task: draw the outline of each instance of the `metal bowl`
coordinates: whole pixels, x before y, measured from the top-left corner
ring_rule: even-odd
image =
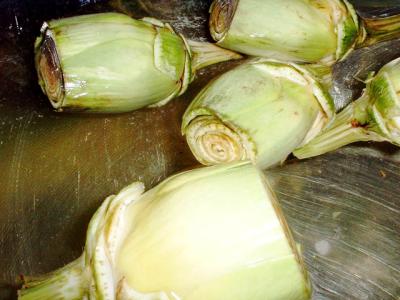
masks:
[[[0,261],[0,299],[14,299],[19,274],[41,274],[62,266],[80,255],[83,248],[87,223],[95,210],[106,196],[117,192],[132,181],[142,181],[150,188],[171,174],[197,165],[180,133],[180,123],[183,112],[194,96],[209,80],[240,62],[219,64],[203,70],[185,94],[161,108],[145,109],[120,115],[83,115],[54,113],[38,86],[33,63],[33,42],[42,22],[49,19],[92,12],[109,11],[122,11],[135,17],[152,16],[171,23],[174,28],[190,38],[208,40],[207,11],[211,1],[182,0],[100,1],[93,0],[67,1],[0,0]],[[301,244],[314,287],[313,299],[400,299],[400,150],[388,144],[363,143],[349,146],[326,155],[303,161],[291,159],[281,167],[266,171],[284,210],[297,242]],[[400,40],[393,40],[374,47],[358,50],[335,67],[335,83],[342,91],[336,95],[336,103],[339,109],[360,93],[364,85],[358,79],[400,54]],[[361,13],[386,14],[400,10],[396,1],[378,1],[354,1]]]

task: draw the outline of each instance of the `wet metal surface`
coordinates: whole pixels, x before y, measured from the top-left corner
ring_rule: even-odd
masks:
[[[367,17],[385,17],[394,15],[400,13],[400,0],[353,0],[349,2],[351,2],[357,9],[358,14]]]
[[[352,101],[360,97],[365,86],[365,83],[371,73],[379,70],[383,65],[400,56],[400,38],[395,38],[397,39],[382,42],[378,44],[358,49],[353,52],[345,59],[335,64],[333,68],[333,84],[330,90],[330,92],[333,97],[337,111],[339,111]]]
[[[149,189],[167,176],[197,164],[180,134],[180,121],[184,110],[199,90],[211,78],[229,68],[233,64],[221,64],[202,71],[184,95],[161,108],[141,110],[127,114],[94,116],[54,113],[38,86],[33,65],[33,42],[42,22],[47,19],[100,11],[122,11],[135,17],[152,16],[169,22],[180,32],[191,38],[209,40],[206,20],[209,1],[182,0],[156,1],[145,0],[135,1],[114,0],[108,3],[90,0],[72,1],[0,1],[0,257],[0,299],[13,299],[13,289],[18,274],[38,274],[50,271],[76,258],[82,251],[87,223],[95,210],[106,196],[117,192],[131,181],[142,180]],[[301,161],[291,160],[282,167],[267,172],[298,242],[302,244],[305,260],[310,271],[315,291],[313,299],[400,299],[400,150],[387,144],[356,144],[317,158]],[[363,87],[360,77],[378,68],[382,61],[373,63],[377,57],[398,56],[392,52],[400,49],[395,41],[372,49],[360,49],[335,69],[336,82],[343,92],[338,94],[339,103],[353,99]],[[383,1],[364,1],[372,5]]]
[[[400,188],[398,183],[400,174],[400,152],[387,148],[368,148],[360,144],[344,148],[338,151],[317,158],[299,162],[293,161],[282,167],[270,171],[269,175],[297,241],[302,243],[306,263],[310,272],[314,288],[314,299],[400,299]]]

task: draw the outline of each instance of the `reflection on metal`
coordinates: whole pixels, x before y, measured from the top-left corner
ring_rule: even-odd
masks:
[[[297,242],[301,243],[306,263],[310,272],[314,288],[314,299],[398,299],[400,291],[400,187],[398,183],[400,172],[400,152],[389,146],[380,150],[369,149],[362,145],[353,145],[330,154],[300,162],[296,161],[270,171],[269,175]],[[388,151],[395,151],[389,155]]]
[[[13,290],[18,274],[38,274],[50,271],[76,258],[82,251],[86,226],[92,214],[106,196],[117,192],[131,181],[142,180],[149,189],[168,175],[197,165],[180,134],[180,121],[184,110],[196,94],[210,79],[238,63],[221,64],[202,71],[184,95],[161,108],[144,110],[118,115],[87,116],[54,113],[38,86],[33,66],[32,45],[43,21],[52,17],[110,10],[124,11],[138,17],[150,15],[169,22],[189,38],[208,40],[206,17],[209,1],[181,0],[155,1],[141,0],[142,6],[133,1],[112,0],[110,6],[104,3],[93,5],[94,1],[81,8],[82,1],[69,1],[64,7],[54,1],[46,10],[35,1],[0,1],[0,40],[0,171],[0,299],[12,299]],[[297,239],[301,245],[315,288],[314,299],[399,299],[400,290],[400,151],[389,145],[360,144],[309,160],[299,162],[295,160],[267,172]],[[335,83],[342,91],[336,103],[348,103],[363,87],[362,81],[369,71],[378,69],[380,65],[396,56],[400,45],[398,40],[368,49],[360,49],[335,68]],[[17,16],[22,33],[15,29],[14,12]]]
[[[349,2],[352,2],[357,9],[358,13],[364,17],[385,17],[394,15],[400,13],[400,0],[353,0]]]
[[[352,101],[358,98],[361,94],[365,86],[365,82],[371,72],[377,72],[383,65],[400,56],[400,39],[398,38],[390,41],[385,41],[372,46],[358,49],[353,52],[344,60],[337,63],[333,68],[333,83],[330,92],[334,99],[336,109],[339,111]]]

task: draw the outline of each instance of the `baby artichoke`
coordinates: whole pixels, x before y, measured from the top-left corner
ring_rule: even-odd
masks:
[[[277,59],[285,61],[289,61],[324,64],[329,66],[347,55],[352,49],[400,34],[399,15],[385,18],[365,19],[360,20],[351,4],[346,0],[214,0],[210,10],[210,20],[209,25],[211,34],[220,46],[250,55]]]
[[[190,105],[183,116],[182,133],[186,138],[189,146],[198,161],[206,165],[212,165],[227,162],[250,159],[260,167],[265,168],[272,166],[285,160],[292,151],[310,140],[324,127],[334,114],[334,108],[332,100],[315,76],[304,67],[291,63],[284,63],[263,59],[257,59],[229,71],[207,85],[197,96]]]
[[[157,20],[148,18],[136,20],[120,13],[102,13],[61,19],[44,23],[41,32],[35,43],[35,59],[40,85],[56,111],[117,112],[125,112],[152,105],[161,105],[184,92],[192,80],[197,69],[218,62],[240,57],[239,55],[209,43],[186,41],[184,37],[178,34],[168,25]]]

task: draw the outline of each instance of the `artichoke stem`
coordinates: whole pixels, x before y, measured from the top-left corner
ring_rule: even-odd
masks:
[[[239,59],[243,57],[239,54],[230,50],[224,49],[215,45],[211,43],[188,40],[189,47],[192,53],[192,70],[195,72],[200,69],[216,63],[222,62],[234,59]]]
[[[87,291],[88,282],[87,277],[84,272],[83,261],[83,257],[81,257],[62,268],[46,275],[40,277],[24,278],[23,288],[18,293],[18,300],[41,300],[64,299],[83,299]]]
[[[370,127],[374,124],[369,120],[367,111],[368,101],[368,97],[365,93],[361,98],[357,100],[347,107],[335,117],[335,118],[320,134],[305,145],[295,150],[293,153],[297,158],[302,159],[317,156],[337,149],[341,147],[355,142],[368,141],[385,141],[386,139],[377,133]]]
[[[367,36],[365,40],[362,44],[362,46],[367,46],[383,41],[395,38],[400,37],[400,15],[394,15],[389,17],[381,18],[363,18],[362,21],[367,33]]]

